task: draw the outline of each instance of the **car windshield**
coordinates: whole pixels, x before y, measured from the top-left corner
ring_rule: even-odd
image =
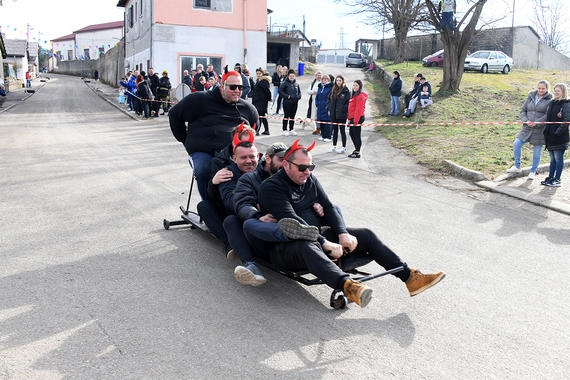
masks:
[[[352,53],[347,57],[352,58],[360,58],[360,55],[358,54]]]
[[[480,52],[476,52],[469,57],[472,58],[477,58],[486,59],[489,57],[490,53],[491,52],[482,51],[478,51]]]

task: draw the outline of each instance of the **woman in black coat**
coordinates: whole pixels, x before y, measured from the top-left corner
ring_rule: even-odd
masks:
[[[554,86],[554,98],[549,104],[546,112],[547,118],[543,133],[544,133],[546,148],[549,152],[551,160],[549,176],[541,184],[548,186],[558,187],[561,186],[561,176],[564,166],[564,153],[568,148],[570,139],[569,130],[569,124],[564,124],[560,122],[570,122],[570,102],[568,99],[568,91],[565,83],[559,83]]]
[[[141,74],[136,79],[137,89],[137,95],[140,99],[141,108],[144,113],[144,119],[147,119],[149,116],[149,101],[151,92],[148,83]]]
[[[271,96],[270,85],[271,78],[266,75],[264,70],[261,67],[256,69],[257,80],[254,86],[252,86],[253,90],[252,101],[253,105],[257,110],[260,117],[260,124],[263,124],[264,128],[264,135],[270,135],[268,124],[267,115],[268,102],[272,101],[271,100]],[[261,126],[257,126],[257,135],[259,135],[259,131],[261,128]]]
[[[297,134],[294,130],[295,118],[298,106],[298,103],[301,98],[301,91],[299,86],[295,79],[295,71],[292,69],[288,69],[287,76],[279,88],[279,93],[283,100],[284,119],[283,122],[283,133],[285,137],[291,135],[296,136]],[[287,125],[289,122],[289,132],[287,129]]]
[[[327,109],[332,122],[333,138],[333,147],[327,151],[330,152],[336,152],[340,154],[345,153],[347,140],[345,128],[346,128],[346,123],[348,116],[348,109],[351,93],[346,84],[344,76],[339,75],[335,78],[335,82],[332,90],[328,98],[327,105]],[[340,131],[342,142],[342,148],[336,149],[339,131]]]

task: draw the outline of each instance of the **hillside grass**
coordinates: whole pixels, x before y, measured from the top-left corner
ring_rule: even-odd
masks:
[[[492,73],[464,72],[459,94],[439,93],[439,87],[443,77],[442,68],[425,68],[418,62],[390,65],[385,61],[376,61],[389,72],[398,70],[404,83],[402,93],[407,93],[413,85],[413,75],[418,72],[423,74],[431,84],[434,104],[425,109],[417,108],[415,114],[408,118],[386,116],[390,109],[390,95],[387,87],[376,80],[368,81],[368,90],[381,112],[375,116],[375,123],[414,123],[406,126],[379,126],[376,130],[390,140],[393,146],[402,149],[433,170],[447,171],[442,160],[447,159],[465,167],[482,172],[489,178],[495,178],[514,164],[513,142],[523,124],[439,126],[425,126],[421,123],[479,123],[520,122],[520,109],[530,90],[534,90],[539,80],[546,79],[551,83],[551,90],[555,83],[570,81],[570,71],[550,70],[514,69],[510,74]],[[530,166],[532,159],[532,147],[526,143],[522,153],[522,167]],[[541,164],[549,162],[549,155],[543,152]]]

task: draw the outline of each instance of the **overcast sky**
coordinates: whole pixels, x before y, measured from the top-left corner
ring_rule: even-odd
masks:
[[[118,0],[96,0],[91,2],[74,0],[3,0],[3,4],[0,8],[0,28],[10,38],[25,39],[28,22],[31,28],[30,41],[37,41],[39,35],[42,46],[47,47],[50,40],[66,35],[89,25],[123,20],[123,8],[116,7]],[[363,38],[382,39],[382,30],[375,30],[363,24],[363,16],[346,16],[349,10],[345,7],[335,4],[333,0],[267,0],[267,7],[275,12],[268,16],[268,24],[288,25],[289,30],[294,24],[296,29],[303,30],[303,16],[305,16],[305,31],[308,38],[323,42],[323,48],[334,48],[339,46],[342,38],[346,46],[352,48],[356,39]],[[486,16],[493,17],[511,12],[513,0],[489,0],[484,8]],[[528,17],[534,12],[529,0],[516,0],[515,25],[532,25]],[[459,14],[466,11],[468,6],[465,1],[457,0]],[[511,26],[512,17],[509,13],[499,26]],[[78,11],[79,2],[83,8]]]

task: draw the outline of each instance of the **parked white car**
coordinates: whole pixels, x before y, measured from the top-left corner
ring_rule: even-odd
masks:
[[[464,70],[479,71],[486,74],[489,71],[502,71],[503,74],[508,74],[512,68],[513,64],[513,59],[509,57],[501,51],[477,51],[465,59]]]

